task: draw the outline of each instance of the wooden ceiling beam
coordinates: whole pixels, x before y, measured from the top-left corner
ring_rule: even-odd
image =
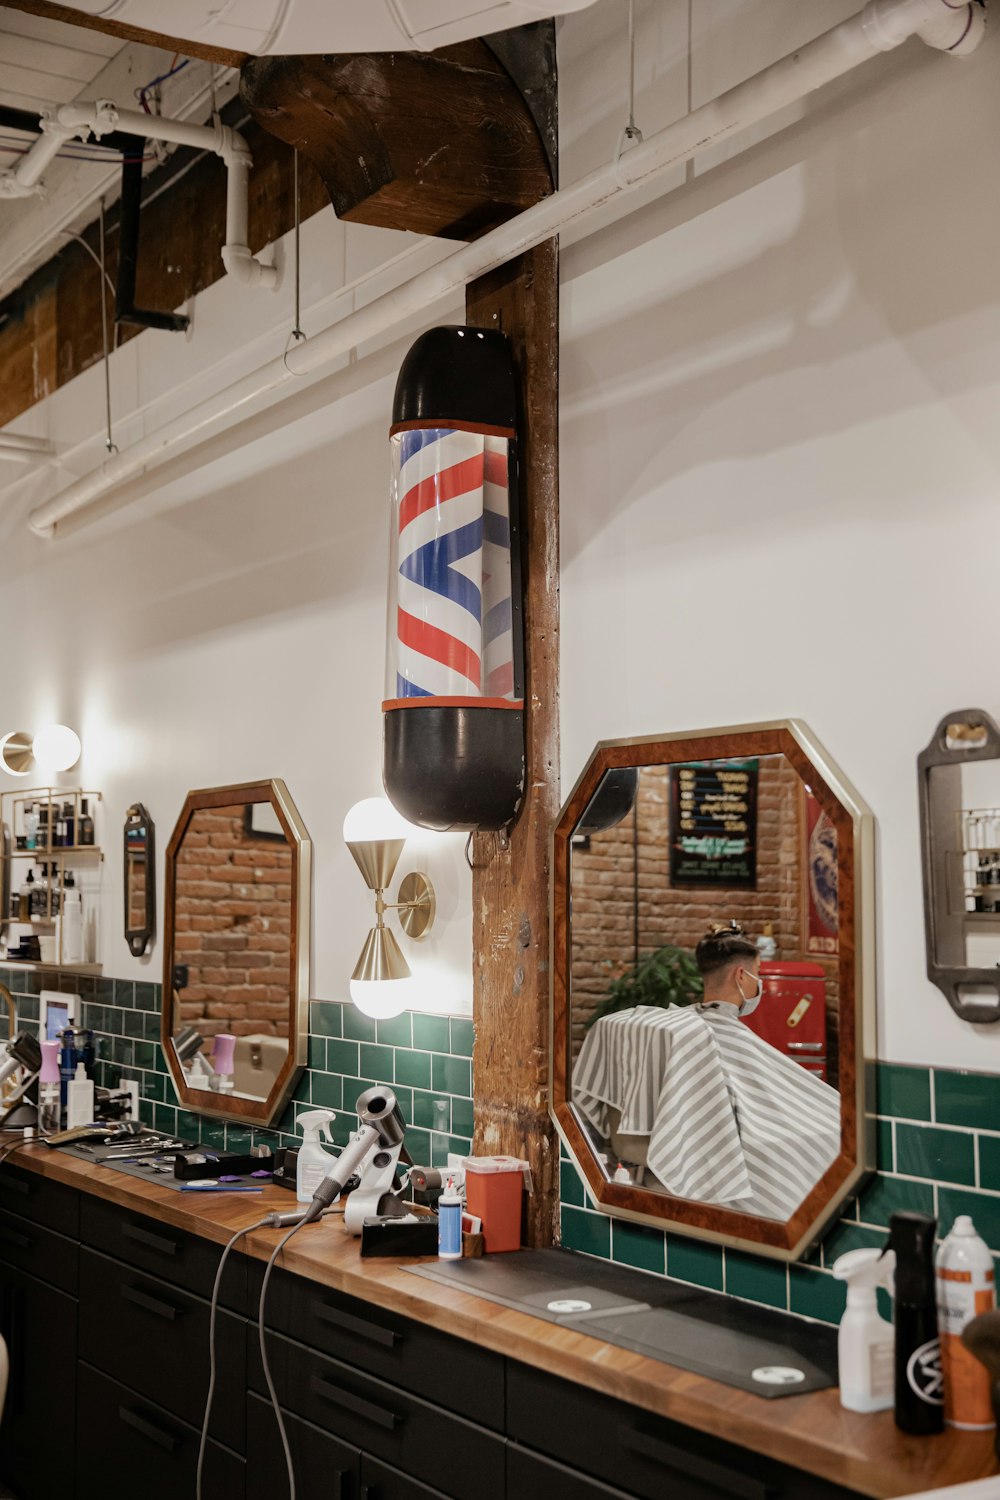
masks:
[[[141,43],[180,53],[184,56],[238,68],[246,61],[248,54],[144,29],[128,24],[113,21],[100,15],[91,15],[51,0],[3,0],[9,8],[37,16],[96,31],[127,41]]]
[[[476,39],[430,53],[388,53],[252,58],[241,69],[241,96],[259,124],[299,150],[318,169],[339,219],[469,241],[505,221],[553,191],[553,132],[547,129],[549,114],[554,121],[555,70],[554,31],[550,22],[526,28],[519,49],[508,40],[502,55],[533,82],[524,92],[487,42]]]

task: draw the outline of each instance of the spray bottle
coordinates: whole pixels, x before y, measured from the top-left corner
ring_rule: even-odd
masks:
[[[61,1093],[59,1063],[60,1043],[55,1040],[43,1040],[41,1044],[42,1061],[39,1076],[38,1105],[38,1118],[40,1133],[47,1134],[58,1132],[61,1124]]]
[[[298,1124],[302,1129],[304,1139],[297,1156],[297,1198],[299,1202],[311,1203],[315,1192],[335,1157],[322,1146],[320,1139],[321,1134],[329,1143],[331,1139],[329,1125],[334,1116],[334,1111],[320,1109],[299,1115]]]
[[[963,1344],[961,1336],[966,1324],[980,1313],[991,1311],[996,1305],[994,1266],[989,1249],[977,1234],[971,1217],[962,1214],[955,1219],[950,1233],[941,1245],[936,1258],[937,1305],[941,1335],[942,1368],[944,1379],[944,1418],[949,1426],[969,1430],[988,1430],[995,1426],[988,1370]]]
[[[888,1286],[895,1266],[894,1252],[865,1248],[848,1252],[838,1258],[833,1267],[833,1277],[847,1282],[847,1306],[839,1328],[838,1353],[841,1404],[847,1409],[865,1413],[888,1409],[894,1405],[894,1361],[895,1331],[892,1324],[878,1314],[876,1293],[879,1286]]]
[[[895,1365],[895,1422],[901,1431],[916,1435],[927,1435],[943,1431],[943,1391],[933,1260],[936,1219],[916,1212],[902,1211],[891,1215],[889,1245],[896,1259],[894,1305],[896,1336]]]

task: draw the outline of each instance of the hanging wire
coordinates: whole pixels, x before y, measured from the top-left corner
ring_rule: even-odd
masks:
[[[109,343],[106,288],[104,284],[107,279],[105,245],[105,201],[103,195],[100,200],[100,233],[99,248],[100,252],[102,335],[105,379],[106,414],[106,448],[109,454],[119,451],[113,440],[111,411]]]
[[[300,207],[299,184],[299,154],[296,147],[293,152],[294,239],[294,324],[291,336],[297,341],[307,338],[301,327],[300,296]]]
[[[629,60],[627,98],[627,121],[619,137],[616,153],[616,160],[620,157],[627,143],[641,143],[644,138],[642,130],[637,124],[635,118],[635,0],[628,0],[628,54]]]

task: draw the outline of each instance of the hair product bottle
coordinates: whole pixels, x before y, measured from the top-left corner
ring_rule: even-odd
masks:
[[[991,1311],[996,1305],[994,1266],[989,1249],[977,1234],[971,1216],[957,1216],[950,1233],[939,1248],[936,1260],[937,1302],[941,1339],[945,1422],[950,1426],[962,1429],[987,1430],[995,1426],[988,1370],[963,1344],[961,1336],[966,1324],[980,1313]]]
[[[889,1245],[896,1257],[894,1311],[896,1334],[895,1363],[895,1421],[900,1430],[916,1436],[942,1432],[944,1422],[940,1340],[938,1330],[933,1254],[936,1219],[916,1212],[902,1211],[891,1215]]]

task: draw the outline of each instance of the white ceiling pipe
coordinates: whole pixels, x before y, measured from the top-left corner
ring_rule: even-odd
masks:
[[[982,34],[975,18],[977,3],[956,8],[943,0],[870,0],[865,10],[625,152],[619,159],[546,198],[504,224],[307,340],[115,455],[28,514],[28,526],[39,536],[52,537],[59,522],[97,501],[126,480],[164,461],[175,449],[202,438],[247,405],[332,363],[335,359],[419,313],[426,313],[468,282],[546,240],[568,224],[579,221],[612,198],[713,147],[848,72],[866,60],[947,19],[947,36],[937,35],[930,45],[970,50],[965,43],[971,31]]]
[[[9,177],[15,179],[17,186],[6,191],[20,195],[42,191],[41,173],[67,139],[92,133],[99,139],[106,134],[120,130],[133,136],[211,151],[222,158],[227,168],[227,231],[221,257],[227,271],[244,283],[275,290],[281,281],[277,267],[263,264],[252,255],[248,246],[248,182],[252,157],[245,138],[216,117],[211,125],[199,125],[132,110],[118,109],[111,100],[63,104],[51,115],[42,116],[40,136]],[[6,179],[0,178],[0,193]]]
[[[53,455],[55,450],[52,444],[44,439],[0,430],[0,459],[5,459],[22,462],[28,462]]]
[[[47,110],[40,118],[40,136],[15,166],[0,172],[0,197],[24,197],[41,195],[44,191],[41,175],[66,143],[78,135],[85,138],[88,132],[85,128],[61,122]]]

